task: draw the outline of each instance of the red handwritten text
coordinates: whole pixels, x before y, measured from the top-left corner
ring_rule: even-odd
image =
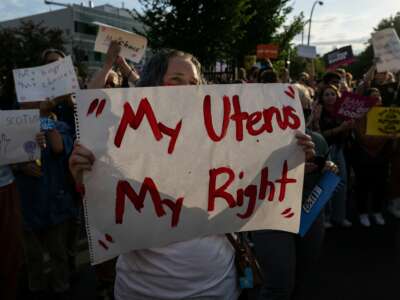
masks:
[[[248,206],[246,211],[242,214],[238,213],[237,216],[242,219],[249,218],[254,211],[256,205],[257,195],[259,200],[265,200],[267,196],[267,190],[268,192],[268,201],[273,201],[276,189],[276,184],[280,184],[278,200],[281,202],[285,199],[287,184],[297,183],[297,180],[292,178],[288,178],[288,164],[285,159],[283,166],[281,176],[280,178],[274,181],[269,181],[268,167],[263,168],[261,172],[259,188],[257,185],[251,184],[244,188],[239,188],[236,192],[236,198],[227,190],[235,179],[235,173],[230,167],[222,167],[215,169],[210,169],[209,174],[210,178],[209,182],[208,211],[213,211],[215,208],[215,202],[217,198],[221,198],[225,200],[230,208],[233,208],[237,206],[241,207],[243,206],[245,197],[248,197]],[[224,184],[218,187],[216,185],[218,175],[223,175],[228,177]],[[242,171],[238,176],[241,180],[244,175]]]
[[[217,134],[213,125],[211,107],[211,98],[208,94],[204,99],[203,104],[204,123],[209,137],[215,142],[219,142],[226,136],[230,120],[235,121],[236,133],[236,141],[243,141],[244,131],[244,126],[250,136],[257,136],[265,132],[269,133],[273,132],[273,121],[275,118],[277,124],[280,129],[284,130],[288,128],[294,129],[298,129],[301,124],[300,118],[298,117],[294,108],[290,106],[284,106],[280,109],[276,107],[272,106],[262,111],[257,111],[249,114],[248,112],[242,112],[238,95],[232,96],[233,110],[233,114],[231,114],[231,106],[229,97],[225,96],[223,98],[223,105],[224,109],[222,125],[220,134]]]
[[[119,148],[120,147],[128,126],[128,125],[134,130],[138,129],[141,124],[144,117],[146,116],[147,119],[154,137],[158,141],[160,141],[164,135],[170,136],[170,140],[168,148],[168,154],[172,154],[174,150],[177,139],[182,126],[182,120],[178,122],[175,128],[171,128],[160,122],[158,122],[153,110],[150,104],[146,98],[143,98],[140,102],[136,114],[129,103],[124,103],[124,110],[114,141],[115,146]]]
[[[144,208],[144,203],[147,193],[149,193],[152,200],[157,217],[163,217],[166,213],[163,206],[167,206],[172,212],[171,227],[175,227],[178,225],[179,221],[180,214],[183,203],[184,198],[179,198],[174,202],[169,199],[162,199],[156,185],[152,179],[148,177],[146,177],[143,182],[140,189],[138,194],[127,181],[119,181],[117,185],[116,192],[116,196],[115,219],[116,224],[122,224],[125,208],[125,199],[127,196],[137,211],[141,212],[142,208]]]

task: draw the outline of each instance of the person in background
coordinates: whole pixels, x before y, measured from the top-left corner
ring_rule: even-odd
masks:
[[[16,168],[16,181],[21,200],[23,224],[24,251],[28,276],[29,290],[31,294],[29,299],[43,299],[50,291],[54,293],[53,297],[57,299],[69,299],[69,287],[70,289],[67,239],[70,221],[77,217],[78,211],[76,204],[73,198],[73,187],[70,182],[67,161],[73,145],[72,133],[67,124],[56,120],[55,115],[51,113],[46,101],[23,103],[21,109],[40,108],[41,118],[46,119],[46,128],[43,128],[47,145],[42,151],[41,160],[22,165]],[[45,252],[50,257],[51,273],[46,275]]]
[[[238,77],[237,81],[243,83],[247,83],[247,79],[246,70],[245,68],[239,68],[238,71]]]
[[[378,72],[375,63],[366,73],[364,76],[364,81],[358,88],[358,92],[361,94],[365,94],[369,88],[373,87],[378,89],[382,98],[382,105],[386,107],[391,106],[400,106],[399,82],[393,82],[393,77],[391,77],[390,73],[386,71],[384,72]]]
[[[9,300],[13,300],[17,299],[17,288],[18,274],[22,265],[23,260],[22,223],[21,209],[19,195],[12,169],[18,169],[18,165],[0,165],[0,234],[4,242],[0,248],[0,299]],[[45,139],[42,133],[36,134],[36,141],[41,148],[45,148]]]
[[[0,298],[6,300],[15,300],[17,297],[17,283],[18,273],[22,263],[22,225],[19,198],[11,167],[3,164],[0,168],[0,234],[5,242],[0,249]]]
[[[118,75],[113,69],[114,64],[117,65],[123,77],[130,83],[134,84],[140,79],[139,75],[136,70],[129,66],[125,59],[119,56],[121,51],[121,47],[117,41],[112,41],[106,55],[105,63],[100,71],[96,73],[92,79],[88,84],[88,89],[98,89],[106,87],[108,84],[110,88],[116,87],[122,85],[122,79]]]
[[[277,73],[272,69],[268,69],[266,70],[261,72],[258,81],[260,83],[278,83],[279,81],[279,79]]]
[[[332,85],[338,90],[340,90],[341,78],[340,74],[336,73],[338,72],[328,71],[330,72],[327,72],[323,75],[321,83],[320,82],[320,87],[323,88],[328,85]]]
[[[353,91],[354,89],[353,75],[349,72],[347,72],[346,75],[346,81],[348,88],[349,86],[350,91]]]
[[[57,119],[57,121],[66,123],[69,127],[74,141],[76,138],[76,134],[74,110],[74,100],[72,95],[64,95],[46,101],[41,103],[42,109],[48,112],[54,113]],[[76,259],[78,248],[79,237],[82,227],[82,222],[81,213],[79,213],[75,219],[71,220],[68,231],[67,238],[68,257],[69,265],[72,276],[76,275],[77,270]],[[41,64],[48,64],[63,59],[66,55],[60,50],[51,48],[43,51],[41,57]],[[73,197],[75,200],[77,207],[81,210],[81,204],[79,194],[73,191]],[[74,69],[79,81],[78,73],[78,69],[75,65]],[[82,88],[81,83],[80,81],[80,87]]]
[[[332,160],[339,168],[339,175],[341,178],[341,188],[339,188],[330,202],[331,209],[329,218],[326,221],[326,226],[331,227],[331,221],[340,226],[349,227],[353,224],[346,218],[347,204],[347,170],[346,161],[344,155],[344,148],[355,122],[341,120],[336,116],[334,114],[335,108],[335,104],[339,97],[339,91],[336,86],[327,84],[320,90],[318,102],[321,107],[320,109],[314,108],[320,112],[320,115],[314,115],[314,124],[318,126],[313,128],[321,133],[329,144],[330,152],[330,156]],[[332,78],[337,81],[338,77],[333,73]]]
[[[248,293],[248,300],[283,300],[298,299],[295,297],[304,297],[306,300],[308,297],[302,289],[304,283],[312,280],[312,274],[320,255],[324,238],[325,231],[324,226],[324,215],[322,211],[315,220],[304,237],[292,233],[275,230],[262,230],[251,232],[251,239],[254,244],[255,254],[262,270],[264,274],[265,281],[262,287],[254,289]],[[338,170],[336,165],[328,159],[329,149],[328,145],[323,137],[319,133],[308,130],[305,132],[310,135],[315,146],[316,157],[319,157],[321,162],[317,163],[317,159],[306,162],[302,203],[308,198],[325,171],[330,171],[336,173]],[[300,97],[305,117],[306,124],[311,114],[311,106],[307,98],[301,98]]]
[[[365,227],[370,227],[371,223],[369,218],[370,210],[372,210],[372,219],[378,225],[384,225],[385,221],[382,213],[385,206],[385,191],[388,175],[389,177],[389,163],[391,155],[392,145],[392,138],[384,137],[366,136],[366,116],[357,121],[354,129],[355,137],[355,142],[352,147],[351,152],[351,158],[353,169],[355,173],[355,194],[360,224]],[[374,97],[378,99],[376,106],[382,106],[382,99],[378,88],[369,88],[364,96]]]
[[[280,80],[280,82],[285,83],[291,83],[290,73],[288,68],[284,68],[281,72],[279,76]]]
[[[256,83],[259,75],[260,71],[259,67],[255,66],[252,66],[249,72],[248,73],[248,82],[251,83]]]
[[[347,83],[346,70],[342,68],[338,68],[337,70],[336,68],[336,73],[340,75],[340,79],[339,90],[341,92],[346,92],[350,91],[349,87]]]

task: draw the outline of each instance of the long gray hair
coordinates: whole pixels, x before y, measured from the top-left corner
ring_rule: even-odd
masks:
[[[138,87],[142,87],[159,86],[163,85],[163,78],[167,71],[170,58],[181,57],[189,59],[193,63],[196,68],[199,78],[199,82],[200,84],[204,83],[201,71],[201,64],[192,54],[186,53],[182,51],[171,49],[164,49],[153,55],[150,59],[145,65],[142,71],[140,79],[137,85]]]

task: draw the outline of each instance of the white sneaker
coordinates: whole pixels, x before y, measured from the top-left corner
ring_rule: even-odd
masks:
[[[360,214],[359,219],[362,226],[366,227],[370,227],[371,225],[369,218],[367,214]]]
[[[382,214],[380,213],[374,213],[373,216],[374,220],[377,225],[381,225],[381,226],[385,225],[385,221]]]
[[[397,199],[392,199],[392,201],[390,201],[390,206],[389,204],[388,210],[391,214],[397,218],[400,218],[400,198],[395,198]]]
[[[328,229],[333,227],[332,223],[329,221],[325,221],[324,224],[325,229]]]
[[[345,218],[341,224],[342,227],[348,228],[352,226],[352,223],[348,220],[346,219]]]

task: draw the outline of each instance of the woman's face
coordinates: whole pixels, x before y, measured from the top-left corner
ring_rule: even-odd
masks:
[[[337,95],[336,91],[331,88],[328,88],[324,90],[322,100],[324,105],[331,105],[335,104],[335,103],[337,99]]]
[[[200,83],[200,78],[196,68],[189,58],[185,57],[174,57],[169,59],[168,68],[163,78],[163,85],[196,85]]]

